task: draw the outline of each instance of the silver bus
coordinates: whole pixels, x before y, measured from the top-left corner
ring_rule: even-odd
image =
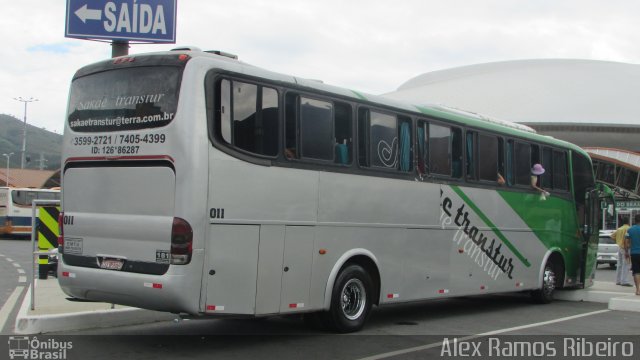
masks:
[[[98,62],[78,70],[71,83],[63,147],[60,284],[65,293],[73,297],[177,313],[187,316],[264,316],[303,313],[308,319],[342,333],[360,330],[373,307],[440,298],[528,290],[541,302],[551,302],[555,288],[591,285],[597,247],[599,207],[590,157],[577,146],[539,134],[522,126],[440,106],[406,104],[297,77],[270,72],[245,63],[226,53],[185,50],[127,56]],[[539,179],[548,196],[531,187],[530,168],[539,163],[547,170]]]

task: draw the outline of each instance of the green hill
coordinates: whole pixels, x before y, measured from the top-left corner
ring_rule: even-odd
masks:
[[[51,170],[59,169],[61,164],[61,155],[63,136],[28,124],[27,125],[27,136],[26,153],[30,161],[25,164],[25,168],[34,169],[39,169],[41,155],[46,160],[44,163],[44,169]],[[19,168],[20,164],[24,124],[22,120],[17,119],[10,115],[0,114],[0,167],[6,167],[6,158],[1,154],[13,152],[15,154],[11,157],[10,168]]]

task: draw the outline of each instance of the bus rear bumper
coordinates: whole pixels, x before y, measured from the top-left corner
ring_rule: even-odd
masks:
[[[199,313],[201,277],[189,274],[188,268],[194,269],[201,269],[203,255],[195,250],[190,265],[172,265],[165,275],[154,275],[72,266],[60,261],[58,268],[58,280],[61,288],[65,294],[80,299],[118,304],[152,310],[195,315]],[[202,271],[196,271],[199,276]]]

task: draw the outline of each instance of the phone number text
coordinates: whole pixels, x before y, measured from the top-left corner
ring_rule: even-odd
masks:
[[[158,144],[165,143],[166,139],[166,134],[124,134],[120,135],[109,135],[87,136],[72,137],[72,145],[77,146],[115,145],[138,144]]]

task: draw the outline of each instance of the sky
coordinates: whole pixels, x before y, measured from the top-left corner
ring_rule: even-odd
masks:
[[[304,78],[319,79],[326,83],[373,94],[381,94],[393,91],[410,78],[428,72],[481,63],[525,59],[560,58],[603,60],[636,64],[640,62],[640,1],[631,0],[302,0],[177,0],[176,44],[131,44],[130,54],[168,50],[177,46],[196,46],[204,50],[220,50],[239,55],[240,60],[270,70]],[[3,45],[0,49],[0,112],[24,119],[24,104],[14,99],[18,97],[39,99],[28,104],[28,124],[59,133],[63,131],[69,85],[74,72],[82,66],[111,57],[110,43],[69,38],[65,37],[66,0],[2,0],[0,23]],[[91,8],[102,8],[110,0],[87,0]]]

